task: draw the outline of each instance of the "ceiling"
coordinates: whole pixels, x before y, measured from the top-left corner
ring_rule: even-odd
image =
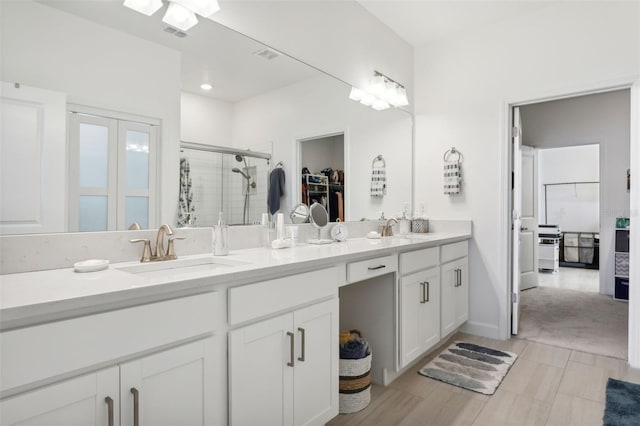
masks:
[[[196,93],[229,102],[235,102],[250,98],[266,92],[318,76],[318,71],[284,55],[268,60],[254,54],[266,47],[209,19],[199,18],[199,23],[189,31],[187,37],[179,38],[164,31],[167,26],[161,20],[167,5],[150,17],[143,15],[123,6],[121,0],[104,0],[98,1],[76,0],[39,0],[39,2],[78,16],[181,52],[182,87],[184,91]],[[199,88],[205,80],[214,86],[212,91],[206,92]]]
[[[557,1],[463,1],[401,0],[358,0],[361,5],[413,47],[420,47],[435,41],[473,31],[481,27],[485,27],[500,21],[504,21],[549,5]]]

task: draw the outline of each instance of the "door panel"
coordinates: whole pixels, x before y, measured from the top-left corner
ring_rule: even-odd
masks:
[[[338,320],[339,304],[338,299],[334,299],[294,312],[294,331],[296,335],[296,362],[294,370],[294,391],[293,395],[294,425],[323,424],[338,414],[338,344],[339,324]],[[302,338],[304,334],[304,343]]]
[[[527,146],[521,146],[521,216],[520,239],[520,291],[538,286],[538,219],[537,217],[538,211],[537,149]]]
[[[520,111],[518,107],[513,107],[512,140],[512,158],[513,172],[512,205],[511,250],[512,254],[511,263],[511,331],[515,336],[518,332],[519,318],[520,265],[520,238],[522,197],[521,188],[522,162],[520,161],[522,140],[521,135],[521,128]]]

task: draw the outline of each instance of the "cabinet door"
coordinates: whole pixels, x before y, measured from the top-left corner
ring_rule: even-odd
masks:
[[[400,320],[401,336],[401,367],[404,367],[439,341],[440,337],[440,321],[439,278],[438,267],[412,274],[401,278],[400,290],[401,294]]]
[[[4,426],[102,426],[119,425],[119,380],[118,367],[113,367],[108,369],[57,383],[29,392],[5,399],[0,402],[0,423]],[[111,399],[111,406],[106,402],[107,397]],[[113,423],[108,422],[111,415]]]
[[[338,346],[339,324],[338,320],[339,306],[337,298],[294,312],[294,325],[296,352],[295,366],[293,370],[294,376],[294,386],[293,399],[294,415],[293,420],[295,425],[323,425],[338,414],[338,368],[339,350]]]
[[[456,314],[455,323],[455,327],[458,327],[468,320],[469,312],[469,288],[468,265],[468,258],[464,258],[456,261],[456,267],[459,271],[459,286],[454,287],[455,297],[455,310]],[[455,280],[455,273],[454,278]]]
[[[445,337],[466,321],[468,318],[468,264],[466,256],[465,258],[450,262],[441,266],[441,336]]]
[[[213,424],[213,411],[215,402],[211,396],[211,391],[214,378],[212,372],[212,346],[213,338],[208,338],[120,365],[121,426],[131,426],[135,424],[151,426],[159,426],[163,425],[200,426]],[[133,420],[138,416],[138,424]]]
[[[293,325],[293,314],[286,314],[229,332],[229,398],[230,424],[237,426],[245,425],[250,426],[293,425],[293,367],[287,364],[295,362]]]

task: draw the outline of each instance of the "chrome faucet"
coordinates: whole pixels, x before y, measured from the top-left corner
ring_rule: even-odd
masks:
[[[380,228],[380,232],[381,236],[393,236],[392,224],[391,223],[392,221],[396,223],[398,223],[398,219],[391,217],[393,218],[388,219],[386,223],[386,225],[381,225]]]

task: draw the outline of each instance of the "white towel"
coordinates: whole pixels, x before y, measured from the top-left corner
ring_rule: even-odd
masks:
[[[385,168],[384,163],[378,163],[376,166],[375,162],[372,168],[371,184],[370,195],[373,197],[382,197],[386,195],[386,172]]]
[[[459,161],[445,161],[444,168],[444,194],[447,195],[459,194],[461,191],[461,166]]]

